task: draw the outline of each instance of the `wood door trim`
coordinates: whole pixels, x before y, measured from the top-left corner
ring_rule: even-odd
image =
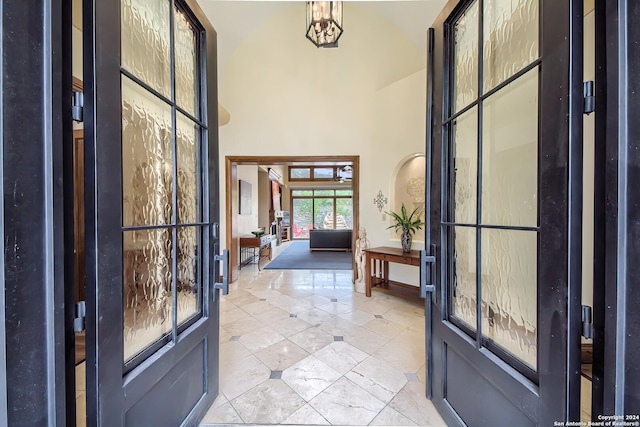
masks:
[[[287,165],[294,163],[348,162],[352,163],[353,170],[352,175],[353,203],[353,218],[352,247],[354,247],[358,236],[359,224],[359,172],[360,168],[359,163],[360,155],[335,155],[333,156],[225,156],[225,191],[226,207],[225,211],[226,223],[226,247],[230,252],[230,265],[231,269],[230,278],[231,283],[237,279],[237,252],[232,249],[237,248],[237,242],[238,238],[232,234],[234,218],[232,207],[233,199],[233,192],[234,176],[238,176],[236,170],[238,165],[258,165],[262,164]],[[355,283],[356,272],[355,269],[355,252],[352,250],[352,283]]]
[[[84,133],[83,129],[77,129],[73,131],[73,172],[74,180],[73,184],[74,204],[74,241],[75,299],[76,301],[84,301],[85,297],[84,276],[85,278],[85,248],[84,197]]]
[[[72,90],[75,91],[82,92],[83,90],[83,81],[79,79],[76,77],[72,77]]]

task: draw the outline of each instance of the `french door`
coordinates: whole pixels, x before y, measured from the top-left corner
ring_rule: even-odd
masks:
[[[429,31],[428,111],[429,225],[423,287],[434,292],[427,297],[427,352],[428,380],[427,393],[449,425],[498,426],[554,425],[554,421],[579,420],[580,352],[582,161],[582,0],[451,0]]]
[[[216,33],[194,0],[84,0],[85,178],[87,333],[87,416],[89,425],[172,426],[197,424],[218,393],[218,362],[219,292],[214,285],[220,274],[216,255],[218,246],[217,223],[219,219],[216,60]]]

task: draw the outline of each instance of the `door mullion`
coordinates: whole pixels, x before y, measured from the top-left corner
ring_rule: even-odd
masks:
[[[172,304],[172,342],[177,344],[178,334],[178,321],[177,273],[178,238],[177,231],[178,216],[177,195],[178,190],[177,169],[177,156],[178,152],[177,147],[177,124],[175,70],[175,17],[174,13],[175,7],[174,1],[170,0],[170,6],[169,23],[170,29],[169,33],[170,37],[169,42],[170,64],[170,85],[172,105],[171,111],[172,131],[171,135],[172,167],[172,194],[171,198],[172,208],[172,258],[171,262],[172,278],[171,282]]]
[[[484,16],[483,12],[484,0],[478,0],[478,83],[477,126],[477,173],[476,198],[477,202],[476,221],[477,225],[476,230],[476,348],[480,349],[482,346],[482,262],[481,241],[482,233],[480,225],[482,222],[482,196],[483,148],[483,103],[481,99],[483,92],[483,44]]]

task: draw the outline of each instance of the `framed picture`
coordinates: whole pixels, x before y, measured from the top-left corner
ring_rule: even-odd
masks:
[[[281,199],[280,186],[278,182],[276,181],[271,181],[272,202],[274,211],[278,211],[281,210]]]
[[[250,215],[252,212],[252,184],[246,181],[239,180],[239,215]]]

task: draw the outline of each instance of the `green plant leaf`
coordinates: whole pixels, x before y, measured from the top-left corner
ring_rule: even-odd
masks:
[[[417,207],[408,215],[407,210],[403,202],[401,208],[400,213],[392,212],[384,212],[392,217],[392,223],[387,229],[394,228],[396,231],[404,229],[408,229],[410,233],[414,234],[416,230],[421,230],[424,223],[418,215],[414,220],[414,216],[418,213],[419,207]]]

